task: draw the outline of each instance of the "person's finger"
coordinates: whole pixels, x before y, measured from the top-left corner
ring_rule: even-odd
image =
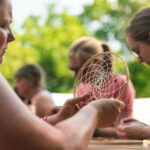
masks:
[[[129,117],[131,118],[125,118],[120,121],[120,124],[125,124],[130,123],[136,121],[136,119]]]
[[[57,106],[55,110],[57,112],[59,112],[62,108],[62,106]]]
[[[118,125],[117,128],[117,130],[123,132],[125,129],[125,127],[121,125]]]
[[[92,101],[94,100],[89,99],[85,101],[85,104],[87,104],[91,102]]]
[[[69,101],[66,102],[72,105],[76,104],[82,101],[84,102],[89,99],[90,99],[91,93],[87,93],[85,94],[82,96],[81,96],[67,100]]]
[[[115,101],[117,106],[122,110],[125,106],[125,105],[122,101],[118,100],[113,100]]]
[[[81,108],[79,104],[75,104],[77,110],[80,110]]]
[[[88,104],[85,102],[81,102],[79,104],[81,109],[83,107]]]
[[[117,131],[117,136],[118,134],[119,138],[124,139],[126,138],[126,134],[123,132]]]
[[[62,108],[62,106],[55,106],[55,110],[56,109],[58,110]]]
[[[124,123],[127,118],[122,118],[124,119],[121,119],[119,124],[121,125],[124,124]]]

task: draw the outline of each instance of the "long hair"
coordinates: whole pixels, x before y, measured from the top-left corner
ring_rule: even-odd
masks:
[[[99,53],[107,52],[111,52],[111,51],[110,47],[106,44],[108,43],[103,42],[91,37],[83,37],[74,42],[70,48],[70,53],[72,53],[77,56],[79,60],[82,65],[90,58],[95,55]]]
[[[150,7],[146,8],[140,11],[136,14],[133,17],[129,23],[128,27],[126,28],[126,32],[130,34],[131,38],[132,38],[137,41],[141,41],[146,43],[150,41],[150,35],[149,37],[150,27]]]

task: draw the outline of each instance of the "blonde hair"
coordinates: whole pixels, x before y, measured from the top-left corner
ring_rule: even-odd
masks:
[[[86,61],[94,55],[99,53],[106,52],[111,52],[111,50],[109,46],[105,42],[97,40],[97,39],[90,37],[83,37],[74,42],[70,48],[70,53],[76,54],[76,55],[82,64],[86,62]]]

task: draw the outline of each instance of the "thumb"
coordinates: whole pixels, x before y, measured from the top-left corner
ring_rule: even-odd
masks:
[[[118,108],[119,106],[121,110],[124,109],[125,105],[124,102],[123,102],[119,100],[115,100],[117,104]]]
[[[70,99],[66,102],[72,105],[77,104],[81,102],[83,102],[89,99],[91,95],[91,93],[88,93],[84,94],[84,95],[73,98]]]
[[[118,130],[122,132],[124,131],[124,127],[122,125],[118,125],[117,127],[117,131]]]

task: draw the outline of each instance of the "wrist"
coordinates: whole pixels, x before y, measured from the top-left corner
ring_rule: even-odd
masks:
[[[43,119],[43,120],[52,125],[54,125],[58,123],[59,122],[58,117],[58,115],[54,114],[56,115],[49,116],[45,116]]]
[[[96,108],[90,105],[87,105],[83,107],[82,110],[86,109],[84,110],[88,112],[86,114],[91,117],[93,116],[94,117],[96,126],[98,125],[99,116],[98,113],[97,109],[94,109]]]
[[[146,139],[150,139],[150,126],[146,125],[145,126],[143,129],[143,138]]]
[[[56,119],[57,123],[66,119],[64,117],[61,113],[57,113],[56,115]]]
[[[46,116],[42,118],[45,122],[48,122],[48,116]]]

